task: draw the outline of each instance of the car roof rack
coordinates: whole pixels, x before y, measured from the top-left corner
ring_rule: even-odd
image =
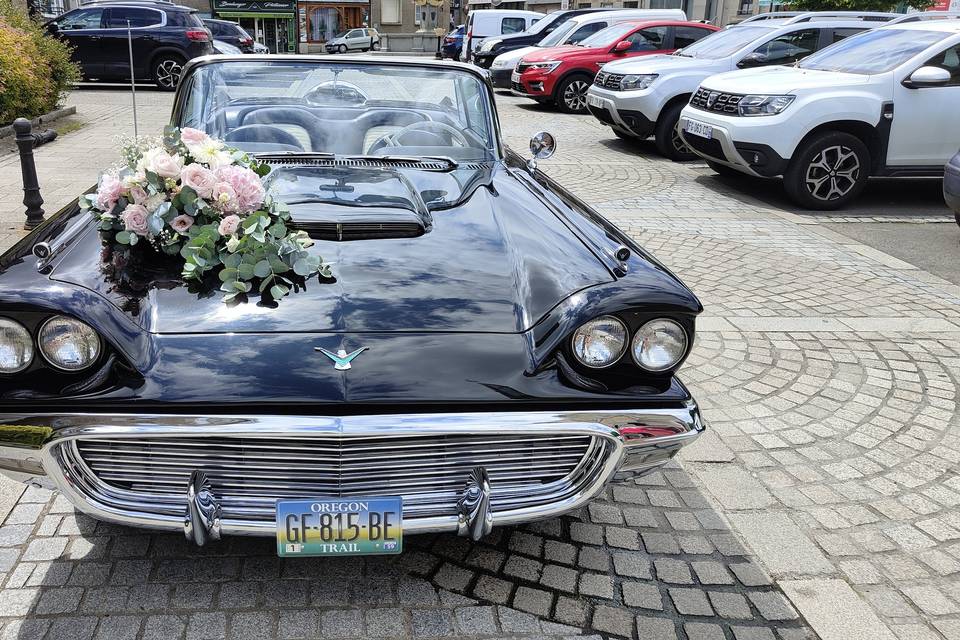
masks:
[[[889,12],[863,11],[818,11],[816,12],[805,12],[789,19],[783,24],[794,24],[814,21],[824,19],[856,19],[866,21],[878,21],[889,22],[898,18],[901,14]]]
[[[804,14],[808,12],[796,11],[776,11],[772,12],[761,13],[747,18],[735,24],[740,25],[752,22],[765,21],[765,20],[790,18]]]
[[[80,6],[103,5],[152,5],[161,4],[165,5],[176,6],[176,3],[171,0],[81,0]]]
[[[906,14],[891,21],[887,24],[898,24],[938,19],[960,19],[960,11],[927,11],[917,12]]]

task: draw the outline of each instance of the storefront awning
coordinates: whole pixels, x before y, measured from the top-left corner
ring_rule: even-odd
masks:
[[[231,11],[218,11],[217,14],[219,17],[234,18],[272,18],[289,19],[294,17],[294,13],[277,13],[255,12]]]

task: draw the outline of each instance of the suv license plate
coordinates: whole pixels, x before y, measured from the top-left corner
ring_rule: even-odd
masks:
[[[356,498],[320,498],[313,500],[278,500],[276,506],[277,549],[279,556],[323,556],[397,554],[402,551],[402,497],[360,497]]]
[[[519,84],[520,82],[520,78],[521,78],[520,74],[515,71],[514,70],[511,74],[511,82]]]
[[[713,126],[694,120],[686,119],[684,126],[684,131],[707,139],[712,139]]]
[[[586,97],[587,103],[590,107],[591,106],[598,108],[605,108],[604,102],[599,97],[592,95],[588,93]]]

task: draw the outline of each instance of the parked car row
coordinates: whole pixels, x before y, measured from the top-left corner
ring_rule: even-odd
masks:
[[[508,38],[489,45],[490,53],[501,47],[505,52],[490,58],[481,50],[477,58],[490,68],[493,85],[569,113],[589,112],[620,138],[642,140],[652,137],[660,154],[675,160],[703,159],[718,173],[782,179],[789,198],[805,208],[829,210],[842,207],[859,195],[870,176],[943,177],[944,165],[960,146],[956,115],[960,110],[960,19],[960,13],[935,11],[907,14],[872,12],[790,12],[762,14],[721,31],[709,24],[685,22],[685,16],[669,20],[642,10],[592,12],[552,18],[553,32],[528,48],[512,48]],[[951,165],[946,197],[957,207],[957,168]],[[508,86],[501,80],[507,71],[511,75]],[[531,34],[513,39],[527,43]]]

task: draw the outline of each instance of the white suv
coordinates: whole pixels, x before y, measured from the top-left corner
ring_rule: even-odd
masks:
[[[724,73],[707,79],[682,111],[680,125],[683,140],[718,172],[733,170],[756,176],[771,177],[782,175],[786,193],[805,208],[827,210],[842,207],[861,192],[869,176],[942,176],[944,165],[960,145],[960,19],[960,13],[931,12],[909,16],[881,28],[854,36],[811,56],[792,67],[776,67]]]
[[[711,75],[740,68],[788,64],[847,37],[897,18],[899,14],[868,12],[818,12],[798,14],[762,14],[688,45],[683,44],[684,28],[677,27],[675,43],[680,50],[671,55],[656,55],[611,62],[603,66],[587,94],[588,108],[597,119],[610,126],[618,137],[645,139],[653,135],[659,152],[674,160],[692,159],[695,155],[683,143],[675,129],[680,113],[699,84]]]

